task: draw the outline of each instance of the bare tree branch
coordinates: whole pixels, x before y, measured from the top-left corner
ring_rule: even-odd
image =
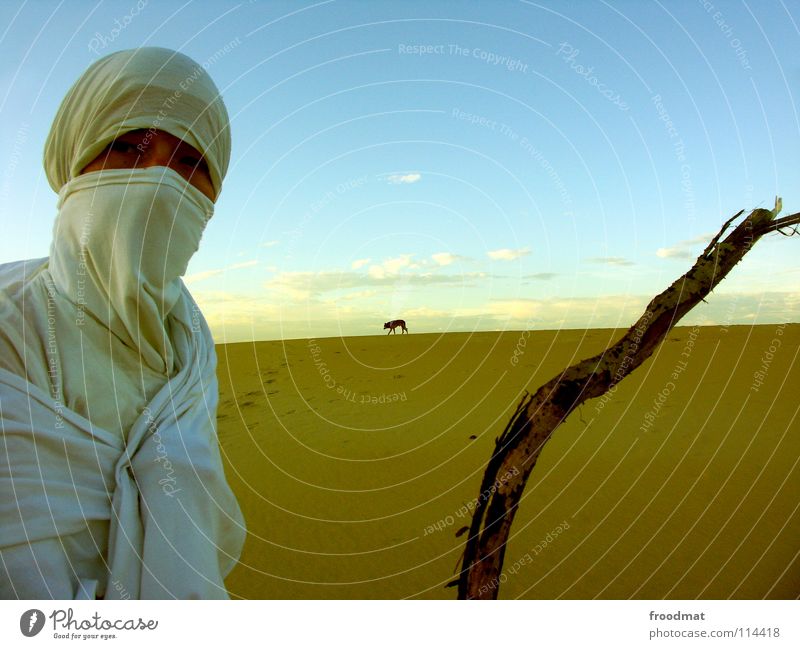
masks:
[[[525,393],[504,431],[499,437],[483,478],[465,548],[460,575],[457,582],[459,599],[496,599],[507,541],[512,523],[529,476],[544,446],[554,431],[573,410],[589,399],[598,397],[608,391],[649,358],[674,325],[699,302],[708,295],[764,234],[800,224],[800,213],[775,220],[782,203],[777,198],[775,210],[755,209],[724,240],[719,241],[729,226],[743,211],[739,212],[726,222],[689,271],[649,303],[644,313],[620,340],[600,354],[568,368],[531,394]]]

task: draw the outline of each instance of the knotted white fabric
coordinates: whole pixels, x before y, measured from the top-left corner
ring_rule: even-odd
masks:
[[[157,127],[191,144],[205,156],[217,194],[227,167],[230,148],[227,114],[210,77],[190,58],[159,47],[114,53],[94,63],[70,90],[56,117],[45,150],[45,169],[59,199],[50,258],[0,265],[0,591],[0,595],[14,597],[227,598],[223,580],[239,559],[245,535],[244,519],[224,474],[216,431],[217,386],[213,340],[202,314],[180,279],[199,241],[214,204],[169,167],[79,172],[117,136],[129,130]]]
[[[218,388],[210,333],[186,289],[170,314],[178,370],[143,409],[124,439],[67,407],[47,391],[6,370],[0,368],[0,417],[4,441],[0,447],[0,480],[3,496],[0,506],[0,547],[7,548],[80,533],[92,520],[110,520],[107,563],[109,575],[105,598],[227,598],[223,580],[237,562],[244,538],[243,520],[235,499],[225,479],[215,429]],[[32,305],[48,305],[47,293],[52,294],[45,262],[26,283]],[[93,597],[92,579],[78,573],[76,595]],[[20,263],[15,268],[5,267],[6,281],[15,269],[19,281],[24,271]],[[30,575],[16,574],[16,579],[37,578],[37,565],[30,565]],[[63,317],[55,317],[54,327],[63,324]],[[45,294],[36,301],[35,293],[43,288]],[[63,315],[53,298],[49,303]],[[24,590],[24,583],[11,584]]]

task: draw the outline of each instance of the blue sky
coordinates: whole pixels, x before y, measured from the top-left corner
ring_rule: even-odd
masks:
[[[0,262],[47,255],[56,203],[41,168],[42,147],[57,107],[70,85],[92,61],[115,50],[145,45],[171,46],[206,64],[230,109],[234,142],[232,162],[216,212],[185,278],[220,341],[380,333],[383,321],[405,317],[412,332],[629,326],[651,298],[684,272],[724,220],[742,208],[770,207],[779,193],[788,213],[800,210],[800,120],[795,99],[800,81],[800,9],[796,2],[415,2],[140,2],[117,2],[34,2],[0,5],[2,67],[0,71]],[[685,318],[684,325],[800,321],[798,241],[774,234],[761,241],[712,296]]]

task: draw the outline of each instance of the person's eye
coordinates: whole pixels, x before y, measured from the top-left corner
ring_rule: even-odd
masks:
[[[119,153],[124,154],[138,153],[135,145],[121,140],[115,140],[110,146],[111,150]]]
[[[195,155],[184,155],[179,158],[179,163],[200,171],[207,171],[207,165],[204,158],[201,156],[199,157]]]

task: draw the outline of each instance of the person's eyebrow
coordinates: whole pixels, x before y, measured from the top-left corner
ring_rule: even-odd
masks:
[[[185,154],[190,153],[200,158],[204,158],[203,154],[190,144],[182,140],[181,140],[177,147],[177,151]]]
[[[144,129],[135,129],[137,130],[128,131],[117,136],[113,139],[117,140],[125,138],[132,139],[141,139],[147,131]]]
[[[142,135],[143,131],[130,131],[119,135],[109,142],[106,147],[106,150],[112,150],[114,146],[117,142],[127,145],[138,147],[142,143],[143,139]]]

